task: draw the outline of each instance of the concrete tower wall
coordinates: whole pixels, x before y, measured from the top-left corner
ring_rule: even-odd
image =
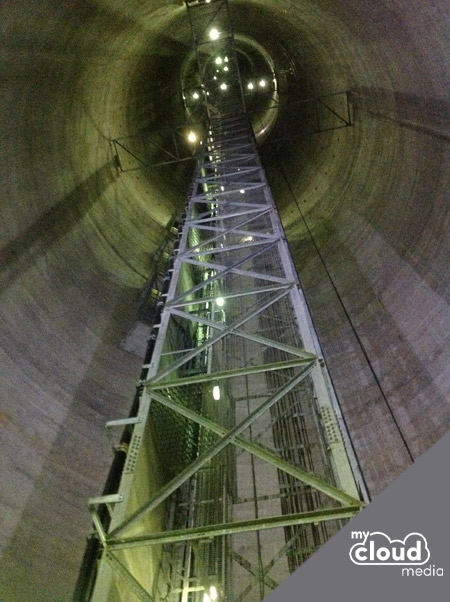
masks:
[[[175,209],[183,205],[190,172],[185,164],[117,176],[110,139],[183,120],[178,95],[178,68],[190,47],[189,30],[182,2],[97,0],[41,1],[5,0],[2,4],[4,75],[2,142],[1,360],[2,558],[0,596],[11,602],[70,600],[90,521],[86,511],[86,498],[101,491],[110,460],[103,421],[128,414],[141,360],[121,349],[121,342],[136,314],[139,292],[151,270],[151,257],[163,237],[165,227]],[[401,0],[381,4],[362,0],[268,1],[236,3],[236,31],[255,38],[273,57],[277,71],[288,71],[290,100],[351,89],[356,121],[355,127],[288,142],[277,155],[268,148],[265,162],[315,318],[357,452],[373,494],[381,490],[449,428],[449,355],[448,52],[448,3]],[[327,269],[318,257],[297,207],[303,211]],[[282,178],[277,160],[282,162],[287,179]]]

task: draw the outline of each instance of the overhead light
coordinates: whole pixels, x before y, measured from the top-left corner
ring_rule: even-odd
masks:
[[[194,92],[193,97],[196,101],[197,100],[199,99],[199,94],[196,92]]]
[[[218,596],[217,590],[215,586],[211,586],[209,592],[210,597],[213,602],[216,600],[217,600]]]
[[[223,191],[225,190],[225,189],[223,185],[220,187],[222,192]]]
[[[192,131],[188,133],[188,141],[192,143],[196,142],[197,141],[197,137],[195,133]]]
[[[243,194],[245,193],[245,190],[244,189],[240,189],[240,193]]]
[[[224,70],[224,71],[228,71],[229,70],[227,65],[226,67],[225,65]]]
[[[211,40],[217,40],[219,37],[219,32],[216,28],[212,28],[209,33],[209,36]]]
[[[220,89],[225,90],[227,89],[227,85],[226,83],[222,83],[220,86]]]
[[[227,62],[228,62],[228,58],[229,57],[225,56],[224,61]]]
[[[213,398],[215,401],[219,401],[221,396],[220,387],[217,385],[216,384],[213,388],[212,395],[213,393]],[[209,599],[209,596],[208,597]]]
[[[260,87],[264,87],[266,86],[266,82],[263,78],[259,83]]]
[[[221,307],[224,306],[224,299],[221,297],[220,297],[216,299],[216,302],[217,306]]]
[[[218,57],[215,59],[215,63],[219,65],[222,64],[223,61],[221,57]]]
[[[249,82],[247,86],[248,89],[252,90],[254,88],[254,84],[251,82]]]
[[[210,596],[206,593],[204,593],[203,598],[203,602],[211,602],[211,600]]]

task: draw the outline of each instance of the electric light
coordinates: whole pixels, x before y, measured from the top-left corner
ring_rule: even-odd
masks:
[[[211,40],[217,40],[219,37],[219,32],[216,28],[212,28],[209,33],[209,36]]]
[[[213,397],[215,401],[219,401],[220,399],[220,387],[216,385],[216,386],[213,387]]]
[[[192,143],[196,142],[197,141],[197,137],[195,133],[191,131],[191,132],[188,133],[188,141]]]

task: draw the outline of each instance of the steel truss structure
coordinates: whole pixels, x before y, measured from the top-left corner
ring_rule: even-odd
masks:
[[[245,109],[226,1],[187,3],[209,112],[204,136],[174,256],[159,321],[155,324],[139,389],[135,415],[108,425],[126,427],[129,443],[118,492],[91,499],[89,505],[102,551],[92,601],[139,600],[177,602],[208,602],[216,600],[259,602],[363,507],[364,487],[354,460],[272,194],[259,158],[248,115]],[[212,84],[208,74],[218,55],[234,65],[225,90]],[[219,38],[207,39],[212,27],[217,27]],[[110,517],[106,522],[100,511],[107,507]]]
[[[263,110],[253,110],[248,112],[254,127],[260,124],[262,130],[268,118],[275,118],[280,111],[284,112],[281,124],[266,143],[272,144],[288,140],[297,139],[301,136],[309,136],[354,126],[354,112],[350,101],[351,91],[345,91],[314,98],[308,98],[288,103],[271,101]],[[186,135],[192,128],[192,124],[187,123],[177,127],[156,130],[151,133],[143,133],[112,140],[114,156],[119,172],[124,173],[152,167],[158,167],[188,161],[196,161],[196,156],[186,140]],[[247,91],[244,97],[250,96]]]

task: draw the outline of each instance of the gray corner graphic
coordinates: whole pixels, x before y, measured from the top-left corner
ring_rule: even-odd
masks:
[[[440,602],[448,599],[450,588],[450,557],[449,553],[450,533],[449,509],[450,491],[449,467],[450,463],[450,434],[447,434],[385,490],[367,507],[267,598],[264,602],[291,602],[295,601],[322,602],[326,600],[353,602],[377,602],[381,600],[405,602]],[[421,537],[427,542],[430,556],[422,555],[422,564],[415,560],[416,552],[412,551],[410,555],[413,560],[403,565],[357,564],[350,559],[350,549],[358,543],[356,532],[373,535],[367,539],[365,551],[359,555],[368,559],[370,538],[374,539],[372,555],[383,540],[386,550],[391,545],[397,547],[397,556],[402,545],[418,545]],[[387,555],[388,551],[380,553],[382,557]]]

